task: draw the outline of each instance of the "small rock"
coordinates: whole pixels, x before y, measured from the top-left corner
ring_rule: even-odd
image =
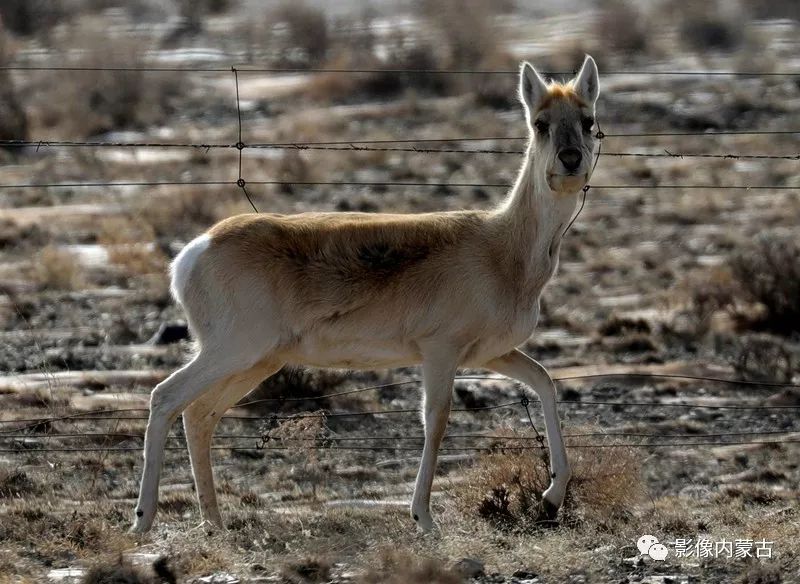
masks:
[[[211,575],[199,578],[195,580],[196,583],[209,584],[240,584],[241,580],[237,576],[226,573],[217,573]]]
[[[463,558],[455,563],[453,569],[465,578],[476,578],[485,575],[485,565],[479,560],[471,558]]]

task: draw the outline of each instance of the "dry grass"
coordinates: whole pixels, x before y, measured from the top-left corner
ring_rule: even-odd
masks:
[[[144,574],[143,571],[135,567],[120,556],[115,563],[99,563],[90,568],[81,580],[81,584],[155,584],[155,580]]]
[[[166,195],[153,200],[142,201],[132,210],[132,215],[138,218],[137,224],[148,230],[152,229],[153,237],[188,242],[220,220],[234,214],[252,211],[239,190],[229,189],[222,189],[218,192],[211,192],[204,190],[188,188],[173,189]]]
[[[280,60],[288,66],[305,66],[312,67],[320,64],[324,59],[330,47],[330,42],[327,17],[324,12],[301,1],[290,2],[286,1],[275,11],[274,21],[285,23],[287,28],[285,42],[281,49],[282,55]]]
[[[330,581],[332,564],[329,560],[314,557],[292,562],[283,567],[281,571],[281,575],[288,584],[319,584]]]
[[[378,556],[377,560],[367,572],[358,580],[359,584],[414,584],[418,583],[435,584],[461,584],[464,580],[459,574],[452,570],[445,568],[441,560],[413,555],[401,552],[387,550]]]
[[[308,410],[311,401],[318,406],[328,406],[331,401],[324,399],[325,395],[337,391],[348,379],[347,375],[341,371],[320,369],[284,367],[276,373],[265,380],[252,392],[242,399],[242,403],[258,402],[248,406],[265,413],[273,413],[277,410]],[[307,397],[309,402],[280,402],[279,398],[291,398]],[[270,400],[262,402],[258,400]]]
[[[175,101],[188,91],[189,80],[175,73],[148,76],[140,71],[89,70],[77,74],[66,72],[41,78],[41,86],[32,87],[35,97],[32,101],[32,122],[45,132],[78,139],[116,130],[146,129],[162,121],[173,111]],[[111,38],[108,31],[98,26],[88,24],[80,30],[70,31],[74,36],[60,41],[73,50],[82,49],[84,54],[75,65],[91,68],[140,67],[145,65],[143,40],[131,37]]]
[[[741,45],[744,40],[739,18],[741,15],[733,14],[722,7],[720,2],[712,2],[696,3],[672,2],[672,9],[667,8],[674,16],[678,16],[678,28],[681,38],[689,48],[698,51],[721,50],[732,50]]]
[[[0,499],[7,498],[17,498],[26,497],[37,494],[41,492],[41,485],[33,479],[23,470],[0,469]]]
[[[140,218],[129,219],[121,217],[107,218],[101,222],[98,243],[107,247],[110,261],[124,270],[127,275],[162,274],[166,272],[167,258],[156,246],[156,237],[154,227]]]
[[[62,250],[52,245],[48,245],[40,251],[34,267],[35,279],[43,289],[54,290],[75,290],[81,288],[85,281],[83,269],[73,254],[67,251]]]
[[[4,26],[13,33],[25,36],[30,36],[48,31],[67,16],[68,10],[47,0],[4,0],[0,5],[0,18]]]
[[[770,234],[764,234],[756,238],[754,242],[736,253],[731,260],[732,273],[745,293],[747,299],[759,302],[767,311],[760,325],[767,329],[782,333],[789,333],[797,331],[800,320],[800,246],[795,236]]]
[[[596,35],[606,49],[622,54],[631,55],[640,55],[648,52],[651,48],[652,31],[648,26],[648,21],[642,13],[638,5],[630,0],[612,0],[603,4],[602,9],[596,21],[594,31]]]
[[[541,495],[550,483],[548,459],[536,450],[520,451],[508,450],[503,453],[501,444],[497,453],[485,455],[467,472],[466,480],[455,487],[454,497],[463,513],[478,516],[498,527],[529,530],[540,525],[539,520]],[[571,449],[572,478],[560,517],[566,525],[608,529],[631,518],[631,509],[644,498],[645,490],[641,475],[641,459],[635,449],[623,447],[605,448],[589,448]],[[532,434],[520,434],[520,440],[504,443],[505,447],[530,446]],[[604,441],[592,438],[595,443]]]

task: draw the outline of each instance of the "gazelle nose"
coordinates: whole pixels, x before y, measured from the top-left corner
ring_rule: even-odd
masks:
[[[579,166],[582,160],[582,156],[579,150],[572,148],[568,149],[565,149],[559,152],[558,157],[564,166],[566,170],[571,172],[576,170]]]

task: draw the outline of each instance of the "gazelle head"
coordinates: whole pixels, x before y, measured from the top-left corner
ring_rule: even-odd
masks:
[[[595,105],[599,92],[599,78],[596,63],[590,56],[586,56],[583,66],[575,78],[566,83],[546,82],[528,62],[522,63],[519,89],[534,147],[534,169],[536,181],[545,181],[550,190],[559,193],[577,193],[588,181],[593,166]]]

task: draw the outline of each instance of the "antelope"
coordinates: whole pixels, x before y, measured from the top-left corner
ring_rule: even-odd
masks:
[[[156,513],[159,480],[168,430],[181,412],[203,524],[223,527],[215,491],[210,454],[211,437],[220,417],[258,384],[285,365],[361,369],[388,368],[421,364],[424,387],[423,408],[424,444],[410,509],[412,518],[424,532],[435,526],[429,507],[438,450],[445,432],[457,368],[485,368],[521,382],[539,394],[550,452],[551,483],[542,495],[540,513],[554,520],[565,496],[570,471],[558,416],[555,385],[545,368],[517,348],[531,336],[538,321],[540,295],[557,268],[560,243],[592,170],[594,112],[599,92],[598,69],[589,55],[578,74],[568,83],[547,82],[527,61],[521,65],[519,90],[529,134],[524,162],[513,187],[500,205],[492,209],[418,214],[306,213],[293,215],[245,214],[224,219],[185,246],[171,265],[171,292],[184,311],[199,348],[192,360],[153,388],[144,447],[144,464],[133,532],[149,531]]]

